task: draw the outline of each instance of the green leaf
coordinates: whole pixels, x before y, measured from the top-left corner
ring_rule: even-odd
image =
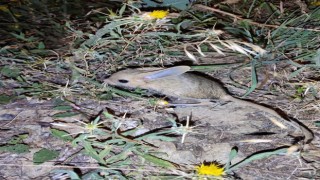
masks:
[[[177,140],[177,138],[165,136],[159,135],[155,136],[149,136],[148,139],[165,141],[168,142],[172,142]]]
[[[110,91],[117,94],[124,96],[126,96],[138,99],[143,99],[142,97],[134,93],[132,93],[125,91],[109,86],[108,89],[108,91]]]
[[[250,93],[254,91],[257,86],[258,81],[257,83],[256,66],[255,68],[256,61],[254,58],[251,63],[251,87],[249,89],[242,97],[243,98],[250,94]]]
[[[106,146],[104,150],[100,151],[99,156],[101,159],[105,158],[111,151],[112,150],[112,146]]]
[[[61,110],[66,111],[74,109],[70,106],[66,105],[61,105],[63,106],[58,106],[53,109],[56,110]]]
[[[320,67],[320,48],[319,48],[316,53],[312,59],[313,62],[319,67]]]
[[[68,174],[70,178],[70,179],[75,180],[80,180],[81,179],[74,171],[70,170],[54,170],[51,172],[58,174]]]
[[[230,152],[228,160],[225,166],[225,171],[228,171],[230,167],[231,163],[232,160],[237,156],[238,152],[236,148],[232,148]]]
[[[239,65],[243,63],[226,63],[228,64],[223,64],[207,65],[191,66],[190,65],[191,69],[191,70],[195,71],[204,72],[211,72],[221,69],[230,67],[234,65]]]
[[[0,95],[0,104],[7,104],[11,102],[11,100],[15,99],[14,98],[14,96],[10,96],[6,95],[2,94],[4,95]]]
[[[100,120],[100,116],[97,116],[92,123],[94,125],[98,124],[98,123]]]
[[[37,40],[38,38],[32,36],[27,38],[24,33],[21,32],[20,34],[10,33],[12,35],[16,38],[20,40],[22,40],[28,42],[33,42]]]
[[[65,112],[63,113],[58,113],[53,115],[53,118],[59,118],[70,117],[78,115],[80,113],[74,112]]]
[[[126,6],[125,2],[119,11],[119,16],[122,16],[125,11],[126,7]]]
[[[63,99],[59,98],[55,98],[53,102],[55,104],[53,105],[57,107],[58,106],[64,106],[66,103]]]
[[[74,140],[74,138],[70,135],[68,134],[70,133],[61,130],[55,129],[51,129],[51,134],[55,137],[60,139],[66,142],[70,142]]]
[[[12,68],[12,67],[10,68],[9,66],[5,66],[1,69],[0,73],[4,76],[11,78],[15,78],[19,76],[20,74],[20,70],[16,68]]]
[[[145,134],[140,136],[134,139],[136,140],[151,139],[156,139],[163,134],[163,135],[172,133],[175,132],[171,129],[169,130],[158,132],[151,133],[149,134]],[[172,140],[169,136],[167,140],[169,141],[173,140],[173,138]],[[158,138],[160,139],[165,139],[162,137]]]
[[[49,150],[44,148],[39,151],[35,153],[34,152],[33,159],[33,163],[36,164],[41,164],[47,161],[49,161],[54,159],[58,157],[59,156],[59,152],[54,150]]]
[[[45,49],[45,46],[43,42],[40,42],[38,45],[38,49],[42,49],[41,50]]]
[[[108,91],[104,93],[100,95],[99,94],[99,99],[104,100],[112,100],[113,96],[112,97],[112,92],[110,91]]]
[[[22,135],[13,136],[8,142],[8,144],[13,144],[11,145],[16,144],[23,143],[21,142],[29,136],[29,134],[20,134]]]
[[[0,146],[0,151],[2,151],[14,153],[19,154],[29,152],[29,146],[24,144],[14,144],[16,145],[12,145]]]
[[[82,177],[83,180],[104,180],[107,178],[103,178],[101,175],[103,174],[104,175],[109,175],[105,173],[101,173],[98,171],[92,171],[90,172],[89,172]],[[111,179],[113,178],[108,178]]]
[[[285,153],[287,153],[288,148],[282,148],[280,149],[273,150],[271,151],[258,153],[250,156],[238,163],[230,167],[229,171],[234,170],[241,166],[243,166],[251,162],[252,161],[261,159],[266,158],[267,158],[273,155],[277,155]]]
[[[106,164],[104,160],[102,159],[104,158],[100,158],[100,157],[96,151],[88,141],[83,141],[83,145],[85,149],[85,152],[90,156],[96,160],[100,163],[102,164]]]
[[[293,78],[303,71],[303,69],[304,71],[306,67],[301,67],[303,68],[300,68],[297,70],[291,73],[288,77],[289,79]]]
[[[112,119],[113,117],[114,116],[106,111],[103,112],[103,113],[106,118],[108,119]]]
[[[130,153],[127,153],[131,151],[129,150],[123,150],[121,153],[114,155],[107,159],[106,158],[106,163],[110,164],[114,164],[114,163],[122,161],[128,158],[128,157]]]
[[[189,6],[190,3],[189,0],[178,0],[180,1],[174,0],[165,0],[157,2],[158,1],[147,0],[143,0],[143,1],[146,5],[146,7],[169,7],[171,6],[177,9],[182,10],[186,10]]]
[[[147,154],[142,154],[141,157],[142,157],[146,160],[161,167],[168,168],[175,168],[174,164],[171,163],[171,162],[158,158],[158,157]]]

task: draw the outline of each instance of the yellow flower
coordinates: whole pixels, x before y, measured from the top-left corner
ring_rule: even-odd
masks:
[[[165,106],[169,104],[169,102],[161,99],[162,100],[158,100],[156,101],[156,105],[161,106]]]
[[[153,12],[149,13],[149,16],[155,19],[161,19],[165,17],[166,17],[169,12],[167,9],[167,11],[163,10],[154,10]]]
[[[196,170],[199,175],[205,175],[220,176],[224,175],[224,168],[222,167],[223,166],[215,162],[213,163],[207,164],[207,165],[203,163],[202,162],[201,166],[196,166]]]
[[[114,19],[118,17],[118,15],[114,12],[111,10],[107,8],[107,9],[109,12],[108,16],[110,19]]]

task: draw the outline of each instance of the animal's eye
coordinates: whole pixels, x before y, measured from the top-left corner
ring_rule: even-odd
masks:
[[[130,81],[123,79],[119,79],[118,81],[121,83],[128,83]]]

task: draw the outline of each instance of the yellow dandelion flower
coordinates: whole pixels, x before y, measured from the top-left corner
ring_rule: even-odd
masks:
[[[161,99],[162,100],[158,100],[156,101],[156,105],[161,106],[165,106],[169,104],[169,102]]]
[[[216,163],[211,163],[207,165],[203,163],[202,162],[201,166],[196,166],[196,170],[199,175],[205,175],[220,176],[224,175],[224,169],[220,164]]]
[[[168,10],[164,11],[166,10],[154,10],[153,12],[149,13],[149,16],[155,19],[161,19],[167,16],[169,12]]]

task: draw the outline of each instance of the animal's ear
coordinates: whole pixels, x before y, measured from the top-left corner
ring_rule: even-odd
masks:
[[[165,69],[152,72],[149,73],[144,76],[144,79],[148,81],[149,80],[154,80],[171,76],[177,76],[182,74],[190,70],[191,68],[188,66],[177,66],[173,67]]]

